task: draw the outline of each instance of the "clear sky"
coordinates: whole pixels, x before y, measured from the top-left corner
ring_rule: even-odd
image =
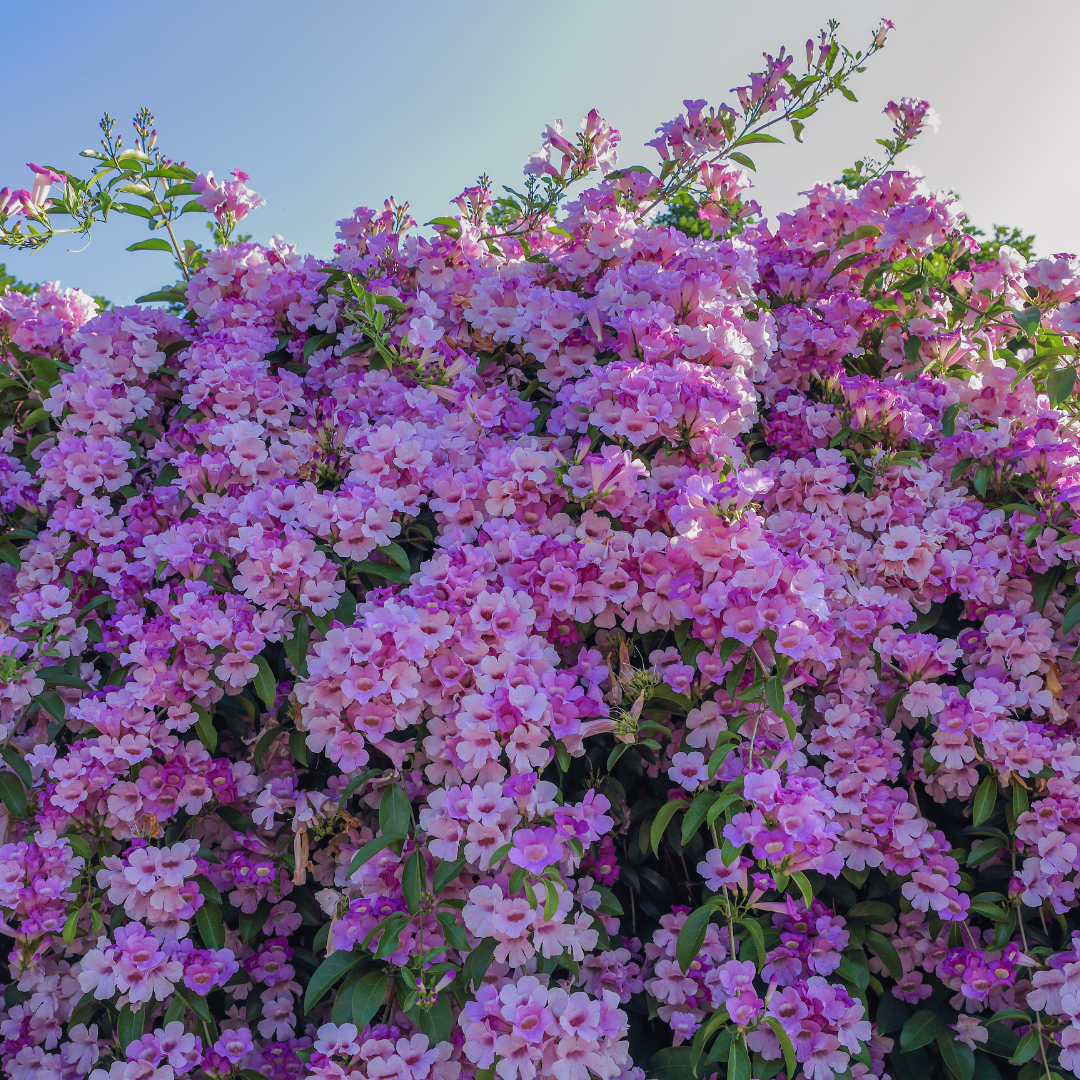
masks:
[[[623,132],[621,165],[656,160],[642,143],[690,97],[720,103],[768,49],[800,47],[830,17],[840,19],[843,40],[861,47],[882,15],[897,23],[888,45],[854,86],[860,102],[833,101],[808,123],[803,145],[758,148],[758,199],[769,214],[796,206],[799,192],[820,179],[832,179],[889,131],[881,110],[889,99],[909,95],[928,98],[943,118],[939,134],[928,134],[900,160],[925,172],[933,186],[958,191],[971,218],[984,227],[1003,222],[1036,234],[1038,252],[1080,251],[1080,147],[1072,126],[1076,43],[1080,35],[1080,4],[1073,0],[687,0],[187,0],[182,4],[121,0],[55,0],[46,7],[10,2],[3,4],[5,55],[0,71],[0,92],[7,103],[0,146],[0,184],[30,187],[29,160],[75,169],[78,150],[98,145],[97,121],[106,109],[125,124],[143,103],[152,109],[169,155],[220,175],[241,166],[268,203],[244,223],[259,241],[275,233],[321,256],[331,252],[335,221],[360,204],[378,205],[390,194],[409,201],[420,222],[448,212],[447,201],[484,170],[498,183],[515,183],[545,124],[559,117],[573,124],[594,105]],[[164,254],[122,250],[146,232],[129,218],[99,229],[85,251],[61,239],[36,256],[0,249],[0,261],[26,280],[58,279],[122,303],[173,278]]]

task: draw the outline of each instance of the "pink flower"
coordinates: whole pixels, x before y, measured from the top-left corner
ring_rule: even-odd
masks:
[[[513,839],[513,846],[508,856],[511,862],[530,871],[534,874],[540,874],[547,867],[558,863],[563,856],[563,849],[556,836],[555,830],[547,826],[534,829],[520,829],[515,832]]]
[[[673,755],[672,766],[667,772],[670,779],[688,791],[693,791],[708,780],[708,770],[705,763],[703,754],[697,751],[686,753],[681,752]]]

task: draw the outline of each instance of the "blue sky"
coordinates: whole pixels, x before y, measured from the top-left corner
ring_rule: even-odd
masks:
[[[106,108],[124,124],[143,103],[154,111],[161,139],[171,156],[220,175],[241,166],[269,204],[247,220],[257,240],[276,233],[319,256],[331,252],[335,221],[360,204],[379,205],[388,194],[409,200],[419,221],[448,212],[447,201],[484,170],[498,183],[514,183],[543,126],[559,116],[573,124],[593,105],[623,131],[622,164],[655,160],[643,142],[690,97],[721,102],[767,49],[797,48],[830,17],[841,19],[844,40],[861,45],[882,15],[898,24],[888,46],[854,87],[861,101],[830,103],[807,127],[804,146],[765,147],[758,154],[758,200],[769,214],[796,206],[799,192],[820,179],[831,179],[889,130],[881,110],[888,99],[910,94],[928,98],[943,118],[939,135],[926,135],[901,161],[921,168],[934,186],[956,190],[977,224],[1013,223],[1036,234],[1039,252],[1080,251],[1080,155],[1067,113],[1075,92],[1072,52],[1080,30],[1080,5],[1068,0],[857,0],[547,0],[543,3],[514,0],[187,0],[183,5],[112,0],[56,0],[47,7],[6,4],[0,90],[7,105],[0,151],[0,185],[31,186],[26,160],[78,167],[77,151],[98,144],[97,120]],[[171,264],[163,253],[126,253],[123,247],[147,234],[130,218],[97,230],[85,251],[61,239],[36,256],[0,249],[0,261],[26,280],[60,279],[123,303],[172,279]]]

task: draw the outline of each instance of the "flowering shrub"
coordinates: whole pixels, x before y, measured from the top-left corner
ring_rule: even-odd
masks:
[[[957,204],[892,163],[932,117],[924,102],[890,103],[886,162],[863,161],[770,227],[747,196],[748,150],[783,120],[799,139],[804,121],[885,43],[885,24],[864,53],[841,48],[832,29],[808,45],[803,75],[783,51],[718,109],[696,101],[658,131],[659,168],[617,168],[618,131],[592,112],[575,136],[556,123],[528,164],[523,190],[496,198],[483,178],[426,237],[396,203],[340,221],[334,259],[323,263],[284,244],[225,243],[258,198],[239,171],[224,183],[164,158],[146,113],[126,151],[109,121],[92,178],[36,166],[33,189],[0,195],[0,240],[29,248],[118,212],[142,216],[185,280],[119,309],[55,285],[3,295],[0,586],[0,906],[10,943],[0,1058],[11,1080],[172,1080],[175,1076],[339,1080],[688,1080],[1055,1077],[1080,1070],[1080,749],[1080,535],[1072,531],[1080,485],[1074,362],[1080,342],[1080,262],[1068,254],[1030,262],[1008,245],[979,246]],[[222,244],[211,251],[176,236],[181,218],[209,212]],[[698,236],[663,222],[691,214]]]

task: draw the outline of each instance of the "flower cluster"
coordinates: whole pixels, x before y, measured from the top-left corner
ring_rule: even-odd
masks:
[[[525,190],[494,200],[485,177],[422,235],[399,204],[341,220],[333,259],[304,256],[280,239],[182,252],[185,283],[156,297],[173,306],[109,308],[55,284],[0,297],[0,803],[0,926],[11,940],[0,1025],[0,1066],[9,1080],[492,1080],[695,1080],[715,1074],[831,1080],[949,1071],[957,1080],[993,1075],[988,1055],[1010,1059],[1023,1080],[1080,1069],[1080,592],[1078,586],[1080,259],[979,240],[955,199],[896,169],[852,170],[770,224],[747,197],[746,153],[776,122],[801,123],[866,60],[826,35],[808,44],[805,75],[783,50],[721,106],[693,101],[658,133],[659,168],[618,169],[619,133],[593,110],[575,135],[556,122],[526,166]],[[106,136],[108,168],[176,183],[227,232],[261,201],[239,170],[225,183],[149,155],[156,137],[144,116],[137,153]],[[890,103],[890,160],[936,117],[924,101]],[[79,185],[44,176],[17,205],[36,222]]]

